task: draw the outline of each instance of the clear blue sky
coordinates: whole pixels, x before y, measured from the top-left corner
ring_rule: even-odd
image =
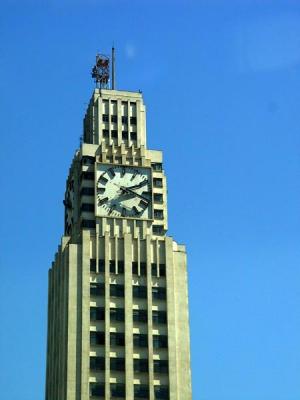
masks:
[[[82,119],[93,88],[90,72],[97,51],[108,53],[113,41],[117,50],[117,85],[119,89],[142,90],[147,104],[148,142],[150,149],[163,149],[165,169],[168,179],[170,234],[188,247],[193,391],[193,400],[300,400],[300,218],[299,214],[300,82],[300,1],[237,0],[151,1],[52,0],[46,1],[5,1],[1,3],[0,26],[1,182],[1,246],[0,309],[1,317],[0,352],[0,385],[2,400],[41,400],[44,395],[46,341],[47,273],[63,231],[63,206],[64,186],[70,163],[82,132]]]

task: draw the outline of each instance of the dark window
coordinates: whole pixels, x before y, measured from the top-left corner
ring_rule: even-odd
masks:
[[[125,317],[124,313],[124,309],[120,308],[111,308],[110,311],[110,317],[111,321],[119,321],[123,322]]]
[[[110,296],[115,297],[124,297],[124,285],[118,284],[111,284],[110,287]]]
[[[87,165],[93,165],[95,162],[95,157],[89,156],[83,156],[82,159],[82,164]]]
[[[110,385],[111,397],[118,397],[125,398],[125,384],[119,383],[111,383]]]
[[[162,171],[162,163],[152,163],[151,165],[153,170],[156,171]]]
[[[159,264],[159,273],[161,277],[165,277],[166,275],[166,265],[164,264]]]
[[[103,129],[103,137],[105,138],[109,138],[109,130],[105,129]]]
[[[160,204],[164,203],[163,202],[163,195],[158,193],[154,193],[154,202]]]
[[[81,175],[81,179],[88,180],[94,180],[95,177],[94,172],[84,171],[83,171]]]
[[[93,370],[105,370],[105,358],[103,357],[97,357],[94,356],[90,357],[90,369]]]
[[[122,260],[118,260],[118,274],[123,274],[124,272],[124,261]]]
[[[152,287],[152,295],[153,299],[165,300],[166,298],[166,288],[164,287]]]
[[[122,131],[122,139],[124,140],[128,140],[128,131]]]
[[[81,206],[81,211],[90,212],[94,212],[94,204],[86,203],[82,203]]]
[[[89,228],[94,229],[96,225],[95,220],[89,220],[83,219],[81,222],[81,227],[84,228]]]
[[[125,359],[123,358],[118,358],[112,357],[114,358],[110,358],[110,369],[113,371],[124,371],[125,369]]]
[[[134,372],[148,372],[148,359],[134,359]]]
[[[148,317],[147,312],[147,310],[142,310],[134,309],[133,312],[133,321],[138,322],[147,322]]]
[[[148,347],[148,335],[146,334],[133,334],[133,343],[134,347]]]
[[[128,122],[128,117],[126,116],[122,116],[122,123],[127,124]]]
[[[156,187],[161,188],[163,186],[162,183],[162,179],[160,178],[153,178],[153,183],[155,188]]]
[[[111,332],[110,335],[110,345],[113,346],[125,346],[125,335],[126,334],[122,333]]]
[[[116,130],[111,130],[111,137],[116,139],[118,136],[118,131]]]
[[[152,315],[152,317],[153,323],[160,324],[165,324],[167,321],[167,315],[165,311],[161,311],[153,310]]]
[[[130,132],[130,137],[132,141],[136,141],[137,139],[137,133],[135,132]]]
[[[110,273],[111,273],[115,274],[116,272],[116,264],[115,260],[111,260],[109,261]]]
[[[93,397],[93,396],[97,397],[101,396],[105,396],[105,383],[90,383],[90,396]]]
[[[109,120],[109,115],[107,114],[103,114],[102,118],[103,122],[108,122]]]
[[[144,384],[135,384],[134,387],[134,399],[149,399],[149,386]]]
[[[157,277],[157,264],[155,263],[151,263],[151,273],[152,277]]]
[[[168,373],[168,360],[154,360],[154,372],[157,373]]]
[[[90,295],[93,296],[104,296],[105,294],[105,284],[103,283],[90,283]]]
[[[147,264],[145,262],[141,262],[140,265],[140,275],[142,276],[146,276],[147,274]]]
[[[153,335],[153,347],[156,348],[167,348],[168,346],[168,337],[165,335]]]
[[[147,297],[147,287],[145,286],[135,286],[137,285],[133,286],[133,292],[132,290],[133,296],[133,298],[142,298],[146,299]]]
[[[169,387],[167,386],[154,386],[155,399],[160,400],[169,400]]]
[[[162,235],[164,231],[164,229],[162,225],[153,225],[152,230],[154,234],[158,235]]]
[[[138,122],[137,121],[136,117],[130,117],[130,123],[134,125]]]
[[[90,310],[90,320],[94,321],[98,321],[106,319],[105,318],[105,311],[103,307],[91,307]]]
[[[94,193],[94,188],[90,187],[82,187],[80,193],[81,197],[82,195],[89,196],[94,196],[95,192]]]
[[[116,124],[117,120],[117,115],[111,115],[111,122],[115,122]]]
[[[92,272],[96,272],[96,259],[90,259],[90,271]]]
[[[164,217],[163,212],[163,210],[159,210],[155,209],[154,212],[154,218],[156,219],[160,219],[161,221]]]
[[[103,259],[99,259],[98,262],[99,272],[105,272],[105,260]]]
[[[137,275],[138,273],[138,263],[136,262],[132,262],[132,274]]]
[[[106,333],[102,332],[91,331],[90,334],[90,345],[104,345],[105,343],[105,334]]]

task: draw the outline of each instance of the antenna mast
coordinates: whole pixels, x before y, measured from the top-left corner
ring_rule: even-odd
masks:
[[[115,49],[113,45],[112,50],[112,82],[111,89],[114,90],[115,88]]]

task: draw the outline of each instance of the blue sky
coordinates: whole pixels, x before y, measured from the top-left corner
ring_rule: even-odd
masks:
[[[99,0],[37,1],[5,1],[1,3],[0,23],[1,155],[1,254],[0,304],[1,322],[0,345],[0,376],[1,398],[13,400],[40,400],[44,395],[46,340],[47,273],[63,231],[63,207],[64,185],[70,163],[82,132],[82,119],[93,88],[90,72],[97,51],[108,53],[113,42],[117,51],[117,85],[119,89],[142,90],[147,107],[148,144],[150,148],[164,150],[164,165],[168,180],[170,235],[187,245],[188,253],[193,389],[193,400],[300,400],[300,268],[299,164],[300,46],[300,1],[236,0],[184,1],[103,1]]]

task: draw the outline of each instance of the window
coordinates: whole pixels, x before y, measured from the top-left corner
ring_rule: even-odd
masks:
[[[111,321],[118,321],[123,322],[125,317],[124,314],[124,309],[120,308],[111,308],[110,311],[110,317]]]
[[[166,299],[166,288],[164,287],[153,287],[152,290],[152,295],[153,299],[164,300]]]
[[[138,275],[138,263],[136,262],[132,262],[132,274],[137,275]]]
[[[82,179],[87,180],[94,180],[95,177],[94,172],[87,171],[83,171],[81,175],[81,179],[84,180]]]
[[[105,370],[105,358],[103,357],[99,357],[94,356],[90,357],[90,369],[93,370]]]
[[[110,385],[111,397],[118,397],[125,398],[125,384],[121,383],[111,383]]]
[[[116,274],[116,264],[115,260],[110,260],[109,263],[110,273]]]
[[[152,277],[157,277],[157,264],[155,263],[151,263],[151,273]]]
[[[82,187],[81,191],[80,192],[81,197],[82,195],[89,196],[94,196],[94,188],[90,187]]]
[[[149,397],[149,386],[144,384],[135,384],[134,387],[134,399],[148,399]]]
[[[136,286],[136,285],[132,287],[133,298],[141,298],[146,299],[147,297],[147,287],[145,286]]]
[[[165,277],[166,275],[166,265],[164,264],[159,264],[159,271],[160,277]]]
[[[89,220],[83,219],[81,222],[81,227],[84,228],[88,228],[95,229],[96,224],[95,221],[96,220]]]
[[[109,120],[109,115],[107,114],[103,114],[102,118],[103,122],[108,122]]]
[[[163,195],[158,193],[154,193],[154,203],[161,204],[163,203]]]
[[[90,383],[90,395],[91,397],[95,396],[105,396],[105,383]]]
[[[162,235],[164,231],[164,229],[162,225],[153,225],[152,228],[153,234],[160,235]]]
[[[130,117],[130,124],[136,125],[137,121],[136,117]]]
[[[118,260],[118,274],[123,274],[124,272],[124,261],[122,260]]]
[[[81,211],[90,212],[94,212],[94,204],[86,203],[82,203],[81,206]]]
[[[168,373],[168,360],[154,360],[154,372],[157,373]]]
[[[143,276],[147,276],[147,264],[145,262],[141,262],[140,265],[140,275]]]
[[[110,287],[110,296],[115,297],[124,297],[124,285],[118,284],[111,284]]]
[[[106,333],[102,332],[91,331],[90,334],[90,345],[104,345],[105,343],[105,334]]]
[[[153,181],[154,187],[161,188],[162,188],[163,184],[162,186],[162,178],[153,178]]]
[[[90,259],[90,272],[96,272],[96,259]]]
[[[89,156],[83,156],[82,159],[82,164],[87,165],[93,165],[95,161],[95,157]]]
[[[160,324],[165,324],[167,321],[167,315],[165,311],[161,311],[153,310],[152,315],[152,317],[153,323]]]
[[[135,132],[130,132],[130,137],[132,141],[136,141],[137,139],[137,133]]]
[[[153,163],[151,164],[153,171],[162,171],[162,163]]]
[[[168,346],[168,337],[165,335],[153,335],[153,348],[167,348]]]
[[[128,131],[122,131],[122,139],[124,140],[128,140]]]
[[[111,332],[110,335],[110,345],[113,346],[125,346],[125,334],[123,333]]]
[[[154,211],[154,218],[157,219],[162,220],[164,218],[163,211],[164,210],[160,210],[156,209]]]
[[[114,358],[110,358],[110,369],[113,371],[124,371],[125,369],[125,359],[123,358],[112,357]]]
[[[105,284],[103,283],[90,283],[90,295],[93,296],[104,296],[105,294]]]
[[[122,123],[127,124],[128,122],[128,117],[126,116],[122,116]]]
[[[148,372],[148,359],[134,359],[134,372]]]
[[[90,320],[93,321],[98,321],[102,320],[102,322],[105,318],[105,311],[103,307],[91,307],[90,310]]]
[[[118,137],[118,131],[116,130],[111,130],[111,137],[117,139]]]
[[[118,119],[117,120],[117,115],[111,115],[111,122],[115,122],[116,123]]]
[[[136,347],[148,347],[148,335],[146,334],[133,334],[133,346]]]
[[[147,322],[148,318],[147,314],[147,310],[142,310],[134,309],[133,312],[133,321],[138,322]]]
[[[103,259],[99,259],[98,262],[99,272],[105,272],[105,260]]]
[[[103,129],[103,138],[109,138],[109,130],[105,129]]]
[[[162,386],[154,386],[154,388],[155,400],[169,400],[169,388],[168,386],[164,386],[160,385]]]

